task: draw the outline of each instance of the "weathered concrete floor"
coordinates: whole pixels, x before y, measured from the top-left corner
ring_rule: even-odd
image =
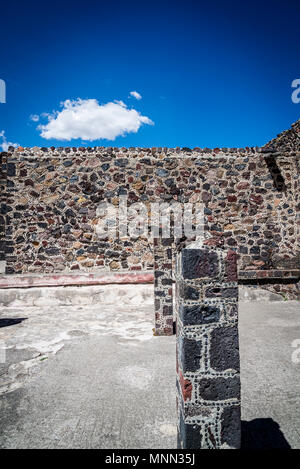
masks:
[[[295,301],[281,302],[256,302],[240,304],[240,340],[241,362],[242,400],[242,418],[249,423],[243,423],[244,443],[248,447],[262,448],[267,447],[284,447],[300,448],[300,364],[292,363],[292,354],[296,349],[292,347],[293,340],[300,339],[300,303]]]
[[[17,306],[2,307],[0,315],[0,343],[6,347],[6,362],[0,365],[1,374],[0,391],[0,448],[176,448],[175,363],[175,337],[154,337],[152,333],[152,301],[142,307],[132,304],[64,306]],[[292,363],[292,342],[300,337],[300,303],[281,302],[240,302],[240,335],[242,362],[242,403],[243,421],[243,441],[247,446],[280,447],[289,446],[300,449],[300,364]]]

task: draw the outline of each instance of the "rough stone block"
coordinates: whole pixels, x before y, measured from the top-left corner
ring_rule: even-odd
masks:
[[[201,352],[202,350],[201,341],[187,338],[179,337],[178,340],[178,353],[182,360],[181,364],[183,372],[194,372],[200,368]]]
[[[237,253],[231,250],[227,251],[227,255],[225,263],[225,278],[227,281],[231,281],[235,282],[238,278],[237,273]]]
[[[220,270],[218,253],[211,250],[205,249],[184,249],[182,252],[182,274],[183,278],[189,279],[212,278],[217,278],[220,274]]]
[[[222,377],[210,377],[206,378],[199,378],[198,389],[199,398],[210,401],[222,401],[227,399],[240,398],[240,381],[239,377],[230,377],[226,378]]]
[[[236,287],[224,287],[226,288],[218,287],[207,287],[205,291],[205,297],[210,298],[237,298],[238,296],[238,288]]]
[[[211,333],[210,344],[210,364],[212,369],[218,372],[224,371],[228,369],[232,369],[239,372],[239,350],[238,329],[236,325],[232,326],[222,327],[218,327],[214,329]]]
[[[198,300],[200,297],[200,292],[199,288],[189,286],[183,282],[179,282],[179,295],[182,300]]]
[[[178,426],[179,426],[178,437],[178,448],[187,449],[185,448],[192,449],[199,449],[200,447],[201,440],[200,427],[195,424],[185,424],[181,411]]]
[[[186,306],[183,305],[179,306],[179,316],[184,326],[191,325],[205,324],[217,322],[219,321],[221,314],[221,309],[220,305],[212,305],[198,304],[200,305]]]
[[[185,376],[183,374],[180,370],[179,379],[179,381],[181,393],[182,396],[184,401],[190,401],[192,396],[193,388],[192,382],[188,379],[183,377]]]
[[[240,425],[241,417],[241,411],[240,406],[230,406],[223,409],[221,420],[221,443],[223,447],[228,447],[232,448],[239,449],[241,444],[241,423]]]

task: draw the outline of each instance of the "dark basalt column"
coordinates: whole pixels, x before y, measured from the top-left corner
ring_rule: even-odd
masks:
[[[177,325],[177,386],[178,432],[178,447],[182,449],[205,449],[240,448],[241,440],[240,387],[240,366],[238,332],[238,306],[237,261],[235,252],[203,246],[199,243],[193,243],[178,254],[176,262],[176,303]]]

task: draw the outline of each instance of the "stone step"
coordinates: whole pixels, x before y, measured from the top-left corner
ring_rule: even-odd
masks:
[[[149,284],[141,284],[137,285],[127,284],[114,284],[110,285],[80,286],[60,287],[46,287],[18,288],[0,289],[0,307],[12,308],[29,307],[34,307],[91,305],[99,304],[106,305],[148,305],[153,304],[153,285]]]
[[[100,304],[105,305],[118,305],[122,306],[127,305],[154,305],[154,289],[152,284],[111,284],[109,285],[79,286],[69,286],[18,288],[0,288],[0,307],[10,308],[33,307],[92,305]],[[259,288],[252,288],[241,286],[239,289],[239,301],[283,301],[282,296]]]

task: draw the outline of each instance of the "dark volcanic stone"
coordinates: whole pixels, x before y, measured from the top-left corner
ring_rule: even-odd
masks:
[[[189,325],[205,324],[209,323],[218,322],[221,314],[219,305],[209,305],[199,304],[201,305],[187,306],[179,306],[179,314],[184,326]]]
[[[225,443],[232,448],[239,449],[241,444],[241,413],[240,406],[232,406],[224,408],[222,415],[221,422],[221,443],[223,444]]]
[[[52,247],[53,248],[49,248],[45,249],[45,253],[49,255],[50,256],[55,256],[60,254],[60,250],[58,248]]]
[[[178,437],[178,448],[201,449],[201,440],[202,440],[200,432],[200,427],[197,425],[186,424],[183,419],[180,412],[179,428]]]
[[[239,362],[239,346],[238,331],[237,326],[233,325],[235,326],[219,327],[213,330],[211,334],[211,343],[210,347],[211,359],[211,366],[214,370],[219,372],[228,369],[233,369],[238,371],[240,367]]]
[[[208,298],[218,297],[227,298],[237,298],[238,296],[238,289],[236,288],[228,288],[214,287],[210,287],[206,289],[205,296]]]
[[[66,217],[73,217],[74,219],[75,215],[75,214],[71,209],[67,209],[65,213]]]
[[[16,174],[16,167],[14,163],[8,163],[7,166],[7,176],[12,177],[14,177]]]
[[[183,372],[194,372],[200,368],[201,351],[202,347],[201,345],[201,341],[197,340],[179,337],[178,342],[178,353],[182,360],[182,368]]]
[[[239,399],[240,395],[240,382],[239,377],[228,378],[218,377],[216,378],[202,378],[199,383],[199,395],[202,399],[211,401],[215,401],[235,398]]]
[[[187,285],[184,282],[180,282],[179,287],[179,295],[181,299],[186,300],[198,300],[199,298],[200,293],[198,289]]]
[[[187,279],[204,278],[208,277],[211,278],[216,278],[219,274],[219,262],[217,253],[215,252],[203,249],[184,249],[182,252],[182,276]]]

